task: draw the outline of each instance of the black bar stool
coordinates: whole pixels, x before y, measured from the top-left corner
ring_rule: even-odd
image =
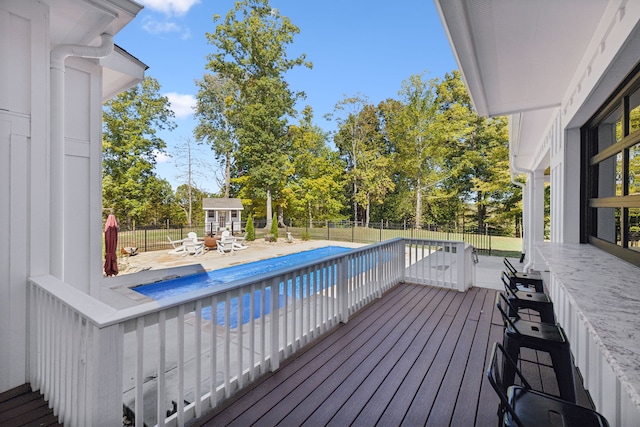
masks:
[[[535,288],[535,292],[544,292],[544,286],[543,279],[540,273],[526,273],[517,271],[513,265],[509,262],[507,258],[503,258],[503,262],[507,270],[506,273],[511,285],[511,288],[515,290],[525,290]]]
[[[489,366],[486,373],[490,383],[500,398],[500,404],[498,412],[499,418],[499,425],[509,427],[517,426],[523,427],[561,426],[568,427],[605,427],[609,426],[605,417],[595,411],[538,391],[533,390],[514,362],[507,353],[502,345],[495,342],[492,351]],[[503,375],[504,371],[499,368],[508,364],[517,374],[521,385],[514,385],[504,381]]]
[[[547,323],[556,323],[553,307],[553,303],[547,294],[520,290],[516,291],[511,288],[507,274],[504,271],[501,277],[507,296],[508,303],[507,307],[507,315],[510,317],[516,317],[517,310],[524,309],[530,309],[539,313],[541,321]],[[511,309],[515,307],[515,312]]]
[[[503,344],[511,358],[517,362],[522,347],[543,351],[550,354],[561,398],[575,404],[576,396],[574,370],[569,342],[562,328],[556,324],[529,321],[521,319],[516,310],[512,307],[515,317],[508,316],[505,308],[510,304],[502,293],[498,293],[496,300],[496,305],[500,312],[505,323],[504,340]],[[504,378],[507,384],[513,384],[515,372],[510,366],[504,366]]]
[[[544,285],[542,275],[536,272],[530,273],[519,272],[510,262],[507,258],[503,258],[503,263],[506,268],[506,273],[509,278],[512,289],[525,290],[535,288],[536,292],[544,292]]]

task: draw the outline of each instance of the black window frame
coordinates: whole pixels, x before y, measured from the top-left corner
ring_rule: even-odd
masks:
[[[581,189],[580,193],[581,205],[581,234],[580,239],[581,243],[589,243],[626,261],[640,267],[640,251],[629,249],[629,209],[640,208],[640,194],[629,195],[629,149],[640,143],[640,128],[630,134],[630,108],[629,97],[640,90],[640,62],[634,69],[623,81],[614,92],[581,129]],[[598,190],[599,168],[602,163],[621,153],[622,157],[621,195],[610,195],[599,197]],[[597,237],[597,229],[598,223],[597,212],[599,208],[614,208],[619,209],[619,218],[615,221],[619,226],[619,245],[617,234],[614,243]],[[598,136],[599,126],[604,123],[607,118],[618,109],[621,109],[621,118],[622,138],[598,152]]]

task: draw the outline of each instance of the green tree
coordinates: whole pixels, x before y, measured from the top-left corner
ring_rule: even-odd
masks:
[[[196,80],[196,84],[199,88],[196,98],[195,116],[199,121],[193,132],[197,140],[208,144],[215,153],[216,158],[224,168],[224,198],[230,197],[232,168],[238,144],[235,130],[234,117],[231,108],[238,103],[238,88],[232,80],[215,75],[205,74],[202,80]]]
[[[416,228],[421,228],[423,220],[423,211],[425,204],[424,196],[434,192],[446,173],[442,167],[443,155],[443,146],[439,143],[442,136],[442,127],[438,115],[438,109],[434,87],[435,81],[425,81],[422,75],[412,75],[409,79],[404,81],[399,93],[401,106],[399,108],[396,103],[388,102],[381,106],[381,110],[384,120],[385,132],[392,146],[392,150],[396,155],[395,164],[399,177],[407,183],[406,188],[413,190],[412,204],[414,208],[414,223]]]
[[[368,105],[360,112],[364,142],[363,148],[359,155],[359,162],[360,166],[357,172],[358,180],[360,184],[360,191],[357,198],[359,204],[364,207],[364,221],[365,227],[369,227],[372,205],[380,205],[384,203],[387,194],[394,189],[394,184],[391,178],[391,167],[394,157],[389,153],[385,144],[377,109],[373,105]]]
[[[278,236],[278,223],[275,213],[272,221],[270,225],[270,233],[277,242]]]
[[[468,203],[475,212],[478,230],[484,230],[487,223],[496,226],[501,223],[507,213],[514,214],[517,222],[518,205],[513,204],[514,195],[520,195],[520,189],[510,182],[508,151],[508,122],[506,117],[484,118],[477,115],[473,109],[469,96],[458,71],[447,73],[437,87],[438,104],[442,123],[448,123],[442,142],[447,148],[445,163],[449,170],[446,186],[451,194],[455,194],[461,202]]]
[[[289,178],[287,185],[284,191],[289,212],[296,218],[306,218],[311,228],[314,220],[321,220],[336,219],[344,208],[344,195],[342,182],[344,170],[344,164],[336,152],[330,149],[327,144],[328,134],[313,124],[313,112],[311,106],[306,106],[302,113],[302,117],[297,125],[290,126],[289,131],[291,142],[290,160],[293,167],[293,173]]]
[[[131,228],[132,222],[144,220],[146,202],[150,195],[149,190],[151,180],[155,179],[156,156],[164,151],[166,143],[156,135],[159,130],[176,128],[173,119],[174,115],[167,98],[159,94],[160,86],[156,80],[147,76],[140,84],[120,94],[105,104],[103,114],[103,206],[112,208],[119,219]]]
[[[181,209],[186,209],[185,213],[188,227],[192,225],[194,217],[193,212],[193,207],[196,206],[196,214],[195,218],[198,218],[202,212],[201,207],[202,192],[197,188],[195,181],[196,177],[205,178],[200,170],[210,170],[204,159],[202,154],[199,149],[201,147],[196,146],[190,138],[184,138],[177,146],[177,153],[175,157],[175,166],[180,173],[175,177],[185,184],[180,186],[186,188],[186,200],[180,200],[178,203]],[[179,195],[182,199],[183,194]],[[177,190],[176,197],[178,197]]]
[[[199,189],[193,185],[183,184],[178,187],[175,192],[174,202],[183,214],[183,217],[188,225],[190,226],[204,223],[203,199],[212,196],[205,191]]]
[[[335,106],[332,114],[327,115],[327,119],[335,120],[339,129],[334,136],[334,142],[346,164],[346,177],[350,181],[353,212],[353,221],[357,223],[358,219],[358,194],[360,182],[359,181],[358,161],[360,153],[364,144],[364,136],[361,128],[360,117],[360,113],[368,103],[368,99],[362,93],[349,97],[345,95],[344,99],[338,102]]]
[[[372,105],[365,103],[363,97],[358,96],[347,98],[336,106],[336,110],[349,109],[346,118],[338,118],[339,130],[334,136],[334,142],[348,165],[346,175],[351,184],[354,213],[354,221],[358,221],[359,208],[362,208],[362,221],[365,227],[369,227],[371,208],[372,204],[382,204],[387,193],[392,190],[394,186],[391,176],[391,163],[392,159],[386,148],[377,109]]]
[[[255,231],[254,227],[253,218],[251,214],[249,214],[246,224],[246,230],[245,230],[247,234],[246,239],[248,241],[254,241],[255,239]]]
[[[215,52],[209,55],[206,68],[223,79],[231,81],[237,87],[238,95],[229,101],[228,116],[234,128],[239,147],[236,163],[238,178],[243,185],[253,187],[252,196],[264,196],[266,207],[267,229],[271,225],[272,199],[284,187],[288,170],[287,119],[295,115],[295,102],[305,94],[293,92],[284,78],[287,71],[299,66],[312,67],[311,63],[305,60],[305,54],[290,59],[286,49],[293,41],[294,36],[299,33],[299,28],[272,8],[267,0],[243,0],[235,3],[235,7],[229,11],[224,20],[219,16],[213,16],[217,25],[214,32],[206,34],[208,42],[214,46]]]
[[[159,225],[164,224],[167,220],[171,220],[173,216],[172,211],[172,204],[174,200],[174,194],[171,185],[167,180],[152,176],[146,182],[144,192],[146,194],[142,208],[142,214],[137,218],[138,223],[145,225]]]

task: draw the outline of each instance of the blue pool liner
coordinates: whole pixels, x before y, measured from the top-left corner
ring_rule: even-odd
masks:
[[[237,280],[273,272],[326,257],[350,251],[350,248],[335,246],[328,246],[321,248],[302,252],[234,266],[203,273],[186,276],[136,287],[132,289],[155,300],[162,300],[196,290],[222,285]],[[304,279],[301,296],[300,277],[296,277],[294,286],[292,280],[288,280],[286,293],[284,283],[280,283],[279,296],[279,307],[283,306],[285,293],[296,298],[306,298],[306,276]],[[230,300],[230,327],[235,329],[238,325],[238,301],[236,297]],[[243,298],[243,304],[242,323],[246,323],[251,319],[249,293],[244,293]],[[218,302],[216,310],[216,324],[225,326],[225,302]],[[207,307],[202,310],[202,317],[206,320],[211,320],[211,307]],[[256,303],[254,308],[253,319],[261,317],[260,305]],[[311,291],[318,292],[316,281],[312,279]],[[270,297],[271,287],[266,287],[265,296],[268,301]],[[261,291],[255,290],[256,302],[260,301]],[[269,314],[271,306],[267,305],[264,314]],[[320,274],[321,270],[317,270],[314,274]],[[336,277],[334,272],[332,277]]]

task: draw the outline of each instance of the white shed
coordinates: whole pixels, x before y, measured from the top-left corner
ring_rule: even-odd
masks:
[[[214,233],[220,229],[227,229],[233,232],[241,231],[241,213],[244,209],[240,198],[203,198],[203,208],[205,212],[205,233]]]

